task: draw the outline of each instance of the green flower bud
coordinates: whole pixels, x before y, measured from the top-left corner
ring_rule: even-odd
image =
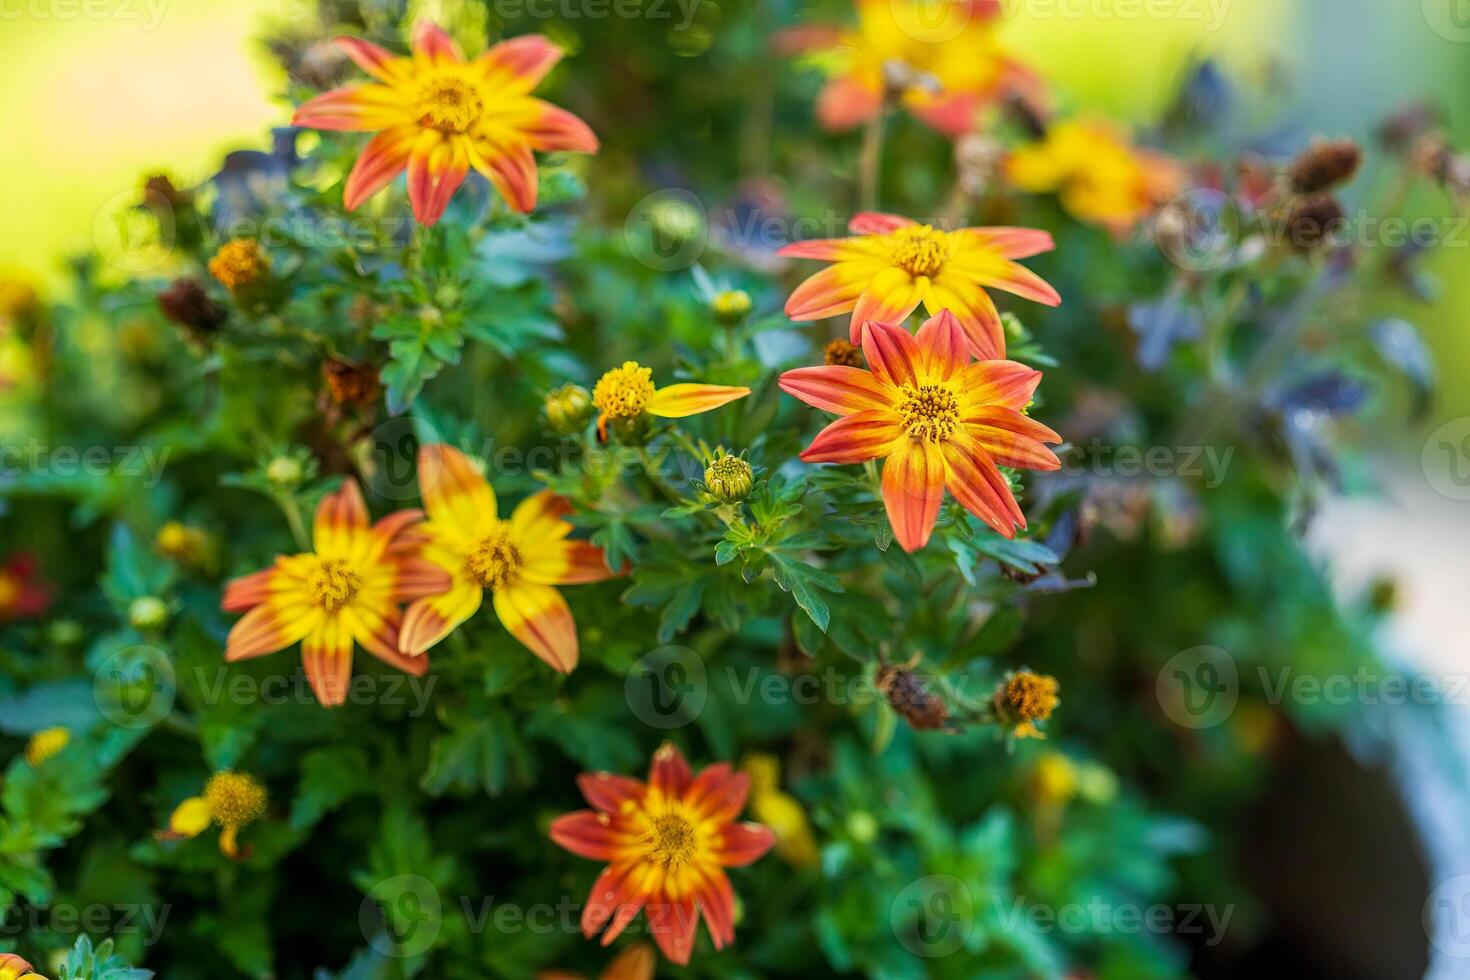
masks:
[[[593,408],[591,396],[587,390],[579,385],[567,384],[546,395],[544,408],[549,425],[554,432],[563,435],[569,435],[581,429],[592,418]]]
[[[168,606],[163,600],[152,596],[144,596],[136,599],[129,605],[128,616],[131,626],[141,631],[149,631],[161,629],[167,623],[169,616]]]
[[[741,457],[730,455],[721,451],[705,470],[704,481],[710,493],[719,500],[725,503],[734,503],[744,499],[750,492],[753,482],[753,472],[749,463]]]
[[[738,324],[748,316],[753,306],[752,300],[749,294],[743,290],[735,289],[720,292],[710,300],[710,309],[721,323],[732,326]]]
[[[268,481],[277,488],[288,489],[297,486],[304,477],[304,470],[299,460],[289,456],[280,456],[270,460],[265,469],[265,474]]]
[[[855,842],[862,844],[870,843],[876,839],[879,829],[876,819],[869,813],[865,811],[853,812],[848,818],[847,823],[848,833]]]

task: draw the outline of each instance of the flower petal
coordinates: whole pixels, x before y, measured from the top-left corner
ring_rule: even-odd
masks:
[[[861,411],[838,419],[821,431],[800,457],[804,462],[854,464],[885,456],[900,450],[902,440],[906,439],[906,431],[899,417],[891,409]]]
[[[581,926],[584,936],[590,939],[606,926],[606,931],[602,939],[602,946],[610,945],[638,913],[648,898],[647,890],[639,886],[638,876],[634,868],[614,865],[600,873],[589,893],[581,918]]]
[[[400,629],[399,650],[409,657],[418,657],[449,635],[454,629],[474,615],[482,603],[483,589],[476,584],[462,582],[442,594],[414,601],[407,609]]]
[[[439,26],[427,20],[421,20],[416,24],[412,38],[411,47],[416,56],[434,62],[450,62],[463,63],[464,57],[455,41]]]
[[[428,444],[421,447],[418,456],[418,475],[420,492],[432,522],[454,528],[468,537],[479,538],[489,533],[496,521],[498,514],[497,503],[493,488],[462,452],[450,446],[439,444]]]
[[[384,130],[414,122],[413,107],[402,93],[388,86],[374,83],[335,89],[314,97],[297,108],[292,119],[292,126],[332,131],[363,132]]]
[[[324,559],[341,559],[351,555],[358,540],[369,526],[369,515],[360,489],[355,479],[347,477],[337,491],[326,495],[319,504],[314,517],[313,536],[316,555]]]
[[[636,844],[636,838],[616,830],[608,814],[589,810],[582,810],[557,817],[551,824],[549,834],[553,841],[573,854],[596,861],[612,862],[625,855],[630,844]]]
[[[913,386],[919,383],[918,378],[921,365],[921,353],[915,338],[901,327],[891,326],[881,322],[870,322],[863,325],[861,341],[865,357],[873,374],[880,380],[896,386]]]
[[[913,220],[896,214],[877,212],[859,212],[849,221],[849,231],[855,235],[885,235],[904,227],[916,224]]]
[[[330,616],[323,619],[302,641],[302,663],[308,682],[320,704],[328,708],[340,706],[345,702],[351,675],[353,654],[352,635],[340,616]]]
[[[596,772],[577,775],[577,784],[587,802],[596,809],[609,814],[618,814],[624,802],[641,802],[645,791],[645,783],[633,778],[605,772]]]
[[[716,824],[724,824],[735,820],[745,807],[750,787],[750,777],[744,772],[733,772],[728,763],[717,763],[706,768],[693,780],[683,796],[684,801],[703,819]]]
[[[1061,468],[1059,459],[1044,443],[1059,443],[1063,441],[1059,435],[1047,426],[1016,411],[1000,407],[992,407],[968,413],[965,421],[968,434],[998,465],[1052,472]]]
[[[906,552],[914,552],[927,544],[938,516],[945,483],[945,461],[938,447],[925,440],[909,439],[885,460],[882,475],[882,490],[886,510],[896,539]]]
[[[786,315],[796,321],[818,320],[848,312],[854,308],[866,285],[865,279],[856,275],[846,262],[822,270],[802,282],[789,296],[784,308]]]
[[[341,36],[332,40],[336,46],[364,71],[380,81],[389,84],[405,79],[412,69],[410,60],[396,55],[380,46],[360,38],[349,36]]]
[[[230,581],[225,588],[221,603],[221,610],[229,612],[238,612],[246,610],[265,602],[270,596],[275,578],[275,568],[270,568],[243,576]]]
[[[563,56],[563,49],[541,34],[529,34],[508,39],[493,46],[474,62],[488,82],[496,82],[498,87],[513,92],[525,93],[535,89]]]
[[[700,869],[705,876],[695,894],[716,949],[721,949],[734,942],[734,894],[728,878],[720,868]]]
[[[963,415],[992,406],[998,406],[1018,410],[1029,404],[1042,378],[1042,372],[1014,361],[992,360],[970,364],[960,372],[957,386],[960,391]]]
[[[922,370],[928,380],[946,381],[970,362],[970,342],[953,313],[944,309],[923,323],[915,336],[915,341],[921,352]]]
[[[854,307],[850,325],[850,338],[853,343],[860,343],[862,325],[869,323],[900,325],[923,301],[930,285],[929,279],[914,280],[903,269],[887,268],[874,277],[859,297]]]
[[[667,418],[681,418],[703,413],[712,410],[749,395],[751,389],[741,386],[726,386],[690,383],[680,383],[657,389],[647,402],[646,411],[655,416]]]
[[[687,965],[692,952],[699,915],[697,908],[692,897],[651,902],[644,908],[649,932],[666,958],[678,965]]]
[[[385,130],[370,140],[355,164],[345,183],[343,193],[343,207],[351,212],[390,183],[407,168],[413,145],[419,134],[418,126],[404,125]]]
[[[400,639],[402,614],[395,604],[378,611],[359,605],[344,611],[344,623],[357,642],[375,658],[391,667],[413,676],[425,676],[429,667],[429,659],[425,656],[410,657],[400,652]]]
[[[542,584],[521,581],[494,592],[493,604],[497,614],[506,629],[541,659],[561,673],[569,673],[576,667],[579,657],[579,645],[574,619],[564,599],[556,589]]]
[[[639,943],[626,949],[613,960],[599,976],[599,980],[654,980],[657,959],[654,948],[645,943]]]
[[[535,209],[538,190],[536,162],[531,147],[523,142],[497,142],[486,139],[479,139],[470,144],[470,162],[476,170],[488,179],[509,207],[520,213],[528,213]]]
[[[811,406],[840,415],[848,415],[859,411],[889,409],[892,403],[892,390],[878,381],[871,372],[865,369],[839,365],[822,365],[791,370],[781,374],[778,384],[781,389]]]
[[[589,126],[579,117],[568,111],[538,99],[528,99],[536,111],[533,121],[518,128],[532,148],[544,152],[571,152],[596,153],[600,145],[598,139]]]
[[[269,602],[255,607],[234,624],[228,635],[224,655],[227,662],[235,662],[276,652],[302,639],[320,624],[323,618],[322,608],[304,602],[288,606],[281,606]]]
[[[963,275],[941,272],[929,288],[924,306],[933,314],[945,310],[954,314],[959,325],[969,339],[972,352],[979,361],[998,359],[1005,357],[1005,335],[999,312],[993,300],[977,282]]]
[[[693,779],[689,765],[680,751],[671,741],[664,741],[656,751],[651,762],[648,778],[648,786],[669,798],[681,798]]]
[[[572,531],[572,525],[564,519],[574,510],[569,500],[548,489],[537,492],[524,499],[513,511],[510,522],[515,537],[525,543],[529,550],[537,550],[542,542],[560,542]]]
[[[1055,248],[1055,242],[1050,233],[1042,230],[1014,227],[978,227],[961,229],[956,233],[961,237],[962,247],[988,249],[1007,259],[1018,260],[1051,251]]]
[[[1059,306],[1063,300],[1054,288],[1034,272],[1014,262],[1007,260],[1003,272],[990,279],[987,284],[1025,298],[1053,307]]]
[[[719,841],[715,847],[716,860],[725,867],[736,867],[749,865],[767,853],[775,843],[775,834],[768,828],[756,823],[743,822],[729,824],[721,830]]]
[[[945,445],[946,483],[951,493],[967,510],[1006,538],[1014,538],[1016,523],[1025,528],[1025,519],[1005,479],[985,452],[973,441],[962,437],[949,440]]]
[[[832,79],[824,85],[818,95],[815,111],[818,122],[826,130],[837,132],[851,129],[871,118],[882,110],[882,92],[852,75]]]
[[[587,584],[605,580],[617,574],[607,566],[603,550],[589,542],[578,540],[567,540],[558,542],[548,542],[544,548],[527,555],[521,572],[528,580],[550,585]]]
[[[443,134],[435,130],[422,130],[411,150],[408,163],[408,191],[415,219],[421,224],[432,227],[441,218],[454,194],[462,184],[469,170],[468,140],[461,137]]]

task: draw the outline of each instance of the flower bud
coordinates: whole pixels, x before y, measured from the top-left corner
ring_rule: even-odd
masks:
[[[1351,179],[1356,173],[1362,161],[1362,151],[1358,144],[1350,138],[1315,141],[1293,161],[1286,173],[1296,192],[1304,194],[1315,194],[1332,188]]]
[[[209,296],[203,283],[196,278],[186,277],[177,280],[158,296],[159,307],[166,318],[185,329],[194,340],[199,341],[205,340],[222,326],[227,316],[226,311]]]
[[[736,325],[743,321],[754,306],[749,294],[743,290],[733,289],[723,291],[714,296],[709,303],[711,311],[720,322],[728,326]]]
[[[866,365],[860,348],[846,341],[839,339],[835,339],[828,343],[824,350],[824,360],[827,365],[845,366],[857,368],[862,368]]]
[[[1050,719],[1053,710],[1061,703],[1058,696],[1059,684],[1054,677],[1035,673],[1027,668],[1006,674],[992,696],[992,707],[1000,723],[1011,728],[1015,738],[1045,738],[1036,723]]]
[[[256,241],[248,239],[234,239],[221,246],[209,263],[210,274],[235,295],[248,290],[265,280],[269,274],[270,266],[269,259]]]
[[[569,435],[581,430],[593,415],[594,409],[590,393],[584,387],[574,384],[567,384],[549,393],[546,397],[544,407],[547,420],[552,430],[561,435]]]
[[[329,395],[335,404],[350,408],[366,408],[375,404],[380,397],[382,388],[376,367],[371,364],[358,364],[338,358],[331,358],[323,362],[322,375]]]
[[[303,467],[299,460],[289,456],[279,456],[270,460],[266,467],[265,472],[266,479],[274,486],[280,489],[287,489],[292,488],[299,484],[305,475]]]
[[[139,631],[151,631],[160,629],[167,623],[169,616],[168,605],[162,600],[153,596],[144,596],[133,600],[129,607],[128,614],[130,625]]]
[[[69,729],[57,726],[36,732],[29,740],[25,749],[25,758],[32,767],[36,767],[63,751],[70,742],[71,736]]]
[[[749,493],[753,484],[753,472],[749,463],[741,457],[727,454],[721,451],[705,470],[704,481],[709,492],[717,499],[725,503],[734,503],[744,499]]]

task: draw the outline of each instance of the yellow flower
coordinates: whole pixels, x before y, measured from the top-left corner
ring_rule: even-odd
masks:
[[[1044,739],[1045,735],[1038,728],[1036,723],[1049,719],[1053,711],[1061,702],[1058,696],[1059,684],[1054,677],[1023,669],[1006,675],[996,689],[992,702],[996,715],[1003,725],[1012,726],[1012,734],[1018,738]]]
[[[1170,158],[1134,147],[1123,134],[1108,123],[1092,121],[1069,121],[1053,125],[1041,141],[1017,149],[1006,162],[1006,174],[1012,185],[1032,193],[1059,193],[1064,207],[1081,221],[1102,225],[1119,234],[1127,231],[1156,207],[1177,195],[1185,184],[1182,168]]]
[[[607,371],[595,385],[592,395],[593,404],[599,410],[598,425],[599,437],[605,440],[607,422],[632,422],[646,414],[666,418],[682,418],[709,411],[750,394],[750,389],[745,387],[684,383],[657,388],[651,378],[652,370],[632,361],[625,361],[622,366]]]
[[[1063,753],[1052,751],[1045,753],[1037,759],[1030,778],[1030,790],[1033,798],[1039,806],[1053,808],[1061,807],[1072,800],[1078,792],[1079,775],[1076,765]]]
[[[36,767],[63,751],[70,742],[71,736],[69,728],[58,726],[36,732],[28,741],[25,751],[25,758],[32,767]]]
[[[758,822],[770,828],[776,837],[775,850],[778,856],[794,867],[814,866],[819,860],[818,849],[805,810],[797,799],[780,789],[780,762],[772,755],[752,752],[743,760],[742,769],[751,779],[750,810]]]
[[[34,972],[30,964],[15,954],[0,954],[0,980],[45,980],[47,979]]]
[[[220,247],[209,263],[210,273],[233,294],[245,290],[261,281],[269,274],[270,264],[269,259],[256,241],[247,239],[233,239]]]
[[[209,536],[201,529],[189,526],[177,521],[169,521],[160,528],[155,537],[154,546],[157,552],[170,559],[184,565],[194,565],[205,564],[210,550]]]
[[[212,825],[220,827],[219,847],[222,853],[232,859],[241,856],[237,839],[239,830],[258,819],[264,813],[268,800],[267,790],[251,775],[226,770],[214,774],[205,786],[202,795],[184,800],[172,813],[167,831],[158,834],[161,839],[194,838]]]

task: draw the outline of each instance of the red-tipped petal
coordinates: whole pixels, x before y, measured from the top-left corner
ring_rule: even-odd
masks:
[[[795,369],[781,374],[778,384],[781,389],[811,406],[840,415],[849,415],[859,411],[888,409],[892,402],[892,390],[878,381],[869,370],[839,365],[825,365]]]
[[[566,601],[555,588],[526,581],[520,582],[494,592],[493,604],[497,614],[505,628],[537,656],[561,673],[570,673],[577,665],[579,658],[579,646],[575,623]]]
[[[302,646],[302,663],[308,682],[318,701],[324,707],[336,707],[345,703],[351,675],[353,648],[352,636],[341,617],[334,616],[324,620],[303,639]]]
[[[837,419],[821,431],[800,457],[804,462],[854,464],[885,456],[900,450],[902,441],[907,438],[905,429],[899,417],[890,409],[863,411]]]
[[[563,56],[563,50],[544,36],[537,34],[531,34],[508,39],[495,45],[476,60],[487,80],[499,80],[501,85],[518,92],[530,92],[539,84]]]
[[[928,280],[912,280],[904,270],[890,268],[884,270],[872,279],[855,303],[850,324],[850,337],[853,343],[860,343],[862,325],[870,322],[897,325],[901,325],[923,300],[930,286]]]
[[[1007,261],[1005,271],[990,279],[988,284],[1000,289],[1049,306],[1059,306],[1062,301],[1057,291],[1037,274],[1014,262]]]
[[[363,132],[383,130],[414,122],[412,106],[399,91],[384,85],[374,83],[365,85],[338,88],[319,95],[298,107],[292,118],[292,126],[333,131]]]
[[[455,41],[439,26],[427,20],[422,20],[415,27],[411,45],[415,55],[432,61],[464,62],[464,57]]]
[[[413,146],[419,134],[419,127],[407,125],[385,130],[370,140],[355,164],[344,185],[344,208],[350,211],[385,187],[407,168]]]
[[[253,658],[278,651],[305,637],[321,622],[322,616],[320,609],[304,603],[292,606],[280,607],[268,603],[256,606],[235,623],[228,635],[224,654],[226,661],[233,662]]]
[[[993,300],[977,282],[963,275],[943,273],[930,285],[925,305],[932,313],[946,310],[952,313],[969,340],[971,349],[976,358],[983,361],[1003,358],[1005,354],[1005,335],[999,312]]]
[[[359,38],[348,36],[334,38],[334,44],[363,70],[380,81],[390,84],[404,77],[408,66],[407,59],[402,58],[375,44]]]
[[[605,928],[602,945],[610,945],[636,916],[648,898],[646,892],[637,886],[633,870],[614,865],[601,872],[593,885],[582,913],[581,926],[584,936],[590,939]]]
[[[475,169],[488,179],[507,204],[517,212],[528,213],[536,207],[538,191],[536,163],[531,147],[524,143],[502,144],[482,140],[472,144],[470,160]]]
[[[498,515],[497,501],[492,487],[464,453],[450,446],[438,444],[423,445],[418,454],[418,475],[420,492],[432,522],[450,525],[469,537],[481,537],[490,530]]]
[[[579,774],[577,784],[587,802],[596,809],[609,814],[618,814],[625,802],[637,803],[642,800],[646,786],[641,780],[605,772]]]
[[[645,909],[649,932],[666,958],[678,965],[687,965],[692,952],[699,914],[693,898],[673,899],[665,897],[648,904]]]
[[[599,140],[588,125],[573,113],[538,99],[530,99],[531,103],[537,108],[537,116],[520,131],[534,149],[544,152],[560,151],[565,152],[597,153],[599,146]]]
[[[734,942],[734,895],[729,880],[722,870],[717,868],[708,870],[697,892],[697,898],[716,950]]]
[[[971,441],[963,438],[951,440],[945,444],[946,481],[950,491],[967,510],[1006,538],[1015,537],[1015,524],[1025,527],[1025,519],[1004,477],[984,451]]]
[[[712,410],[749,395],[751,389],[740,386],[725,386],[689,383],[680,383],[660,388],[647,400],[646,411],[655,416],[667,418],[683,418]]]
[[[523,573],[527,579],[549,585],[587,584],[606,580],[618,574],[607,566],[603,550],[589,542],[578,540],[565,540],[554,542],[546,542],[537,554],[526,556]]]
[[[369,514],[360,489],[355,479],[349,477],[344,480],[338,491],[326,495],[319,504],[314,517],[313,537],[315,553],[322,558],[342,558],[350,554],[357,539],[369,524]]]
[[[850,239],[814,239],[787,244],[779,249],[776,254],[783,257],[812,259],[827,261],[836,261],[846,256],[849,252]]]
[[[970,341],[952,312],[945,310],[927,320],[916,333],[915,340],[921,352],[924,372],[932,379],[947,380],[970,362]]]
[[[400,652],[400,632],[402,616],[397,606],[390,605],[381,610],[373,610],[360,606],[344,612],[344,618],[355,640],[375,658],[391,667],[413,676],[425,676],[429,667],[429,658],[425,656],[409,657]]]
[[[234,579],[226,585],[221,603],[221,610],[229,612],[238,612],[250,609],[266,601],[270,596],[276,569],[270,568]]]
[[[856,235],[885,235],[904,227],[916,224],[913,220],[900,215],[880,212],[860,212],[849,221],[849,231]]]
[[[551,839],[560,846],[576,855],[596,861],[611,862],[626,852],[629,845],[636,843],[636,839],[615,832],[611,819],[607,814],[586,810],[561,815],[552,822],[549,832]]]
[[[865,281],[843,265],[839,264],[822,270],[802,282],[789,296],[784,309],[787,316],[796,321],[818,320],[850,311],[854,308],[866,285]]]
[[[996,406],[1019,410],[1029,404],[1042,378],[1042,372],[1014,361],[997,360],[976,362],[961,371],[958,385],[965,405],[964,416]]]
[[[431,227],[440,220],[454,194],[464,181],[469,169],[468,142],[460,137],[446,136],[434,130],[427,130],[422,132],[412,148],[408,162],[408,191],[415,219],[421,224]]]
[[[474,615],[482,603],[483,591],[477,584],[462,583],[439,595],[421,599],[408,606],[400,629],[399,650],[409,657],[419,656],[449,635],[454,629]]]
[[[718,763],[705,768],[692,782],[684,795],[684,800],[701,818],[717,824],[729,823],[737,818],[745,807],[749,791],[750,781],[748,774],[733,772],[727,763]]]
[[[1042,230],[1014,227],[979,227],[959,230],[966,247],[979,247],[994,251],[1007,259],[1018,260],[1051,251],[1056,247],[1051,233]]]
[[[692,775],[689,765],[678,748],[671,742],[666,741],[656,751],[651,762],[648,781],[650,787],[670,797],[682,797],[692,780]]]
[[[722,829],[716,851],[716,857],[720,864],[726,867],[736,867],[749,865],[766,854],[775,843],[775,835],[769,828],[755,823],[743,822],[730,824]]]
[[[913,386],[918,384],[921,367],[921,353],[915,338],[900,327],[890,326],[882,322],[868,322],[863,325],[861,341],[865,357],[873,374],[882,381],[899,386]]]
[[[925,546],[930,538],[942,502],[946,473],[944,459],[938,447],[925,440],[910,439],[900,444],[900,448],[886,459],[882,475],[882,488],[885,507],[896,539],[905,551],[913,552]]]

